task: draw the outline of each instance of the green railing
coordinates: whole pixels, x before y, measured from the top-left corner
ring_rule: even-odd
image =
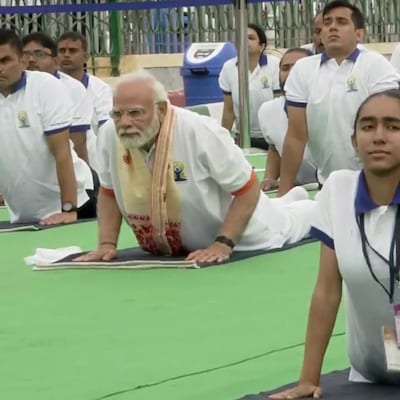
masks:
[[[44,30],[54,37],[67,30],[80,31],[89,38],[91,56],[110,56],[116,66],[121,55],[126,54],[168,53],[181,52],[188,43],[203,41],[235,41],[235,23],[233,6],[208,6],[206,7],[192,7],[157,10],[115,12],[93,12],[62,14],[53,13],[49,14],[0,15],[2,26],[13,27],[23,35],[36,30]],[[249,20],[259,24],[265,28],[271,46],[286,48],[300,45],[310,41],[312,33],[312,20],[316,11],[322,8],[327,0],[291,0],[289,1],[273,1],[249,5]],[[368,29],[367,42],[400,41],[400,0],[355,0],[351,2],[361,7],[366,17]],[[18,5],[76,3],[85,3],[85,0],[71,1],[39,0],[0,0],[0,5]]]

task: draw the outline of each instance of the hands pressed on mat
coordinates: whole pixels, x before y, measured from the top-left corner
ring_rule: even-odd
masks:
[[[318,386],[311,383],[300,383],[299,385],[293,388],[289,389],[273,394],[268,397],[271,399],[279,400],[290,399],[313,398],[317,399],[322,398],[322,389]]]
[[[216,242],[206,249],[197,250],[189,254],[186,258],[186,260],[193,261],[200,263],[221,263],[228,260],[231,256],[233,250],[228,246],[224,244]],[[73,261],[82,262],[105,261],[110,261],[117,258],[117,254],[116,245],[111,243],[103,243],[94,251],[78,257]]]
[[[230,247],[224,244],[219,242],[215,242],[210,246],[208,248],[194,251],[189,254],[186,258],[186,260],[190,260],[195,261],[199,263],[221,263],[230,259],[233,251]]]
[[[40,225],[52,225],[65,224],[69,224],[77,221],[78,217],[76,212],[61,212],[63,213],[59,213],[51,215],[51,216],[40,221]]]
[[[81,262],[105,261],[110,261],[117,258],[117,253],[116,244],[112,243],[104,243],[99,245],[98,249],[94,251],[78,257],[74,259],[74,261]]]

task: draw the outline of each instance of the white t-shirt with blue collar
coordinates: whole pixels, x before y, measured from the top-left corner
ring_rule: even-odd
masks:
[[[40,220],[61,211],[60,187],[57,179],[56,164],[54,157],[50,151],[45,136],[55,135],[70,128],[72,121],[72,104],[67,96],[63,96],[65,89],[59,80],[50,74],[43,72],[25,71],[13,92],[6,97],[0,94],[0,139],[3,144],[0,148],[0,191],[4,196],[8,206],[11,222],[32,222]],[[87,179],[90,170],[86,163],[78,158],[70,142],[71,150],[78,190],[78,207],[82,205],[89,199],[85,189],[93,189],[93,182],[89,186]]]
[[[325,53],[303,58],[296,63],[290,73],[285,85],[286,98],[289,106],[306,108],[308,131],[308,143],[311,154],[322,178],[326,180],[332,171],[343,169],[359,170],[361,166],[355,154],[351,141],[354,119],[359,106],[370,94],[399,87],[400,76],[385,57],[377,53],[357,48],[348,58],[338,65],[335,59],[329,59]]]
[[[394,327],[394,313],[387,294],[373,278],[363,255],[360,232],[356,218],[363,214],[366,237],[373,248],[388,259],[397,209],[400,205],[400,185],[391,206],[377,206],[370,197],[363,171],[340,170],[331,173],[317,197],[317,202],[312,223],[311,234],[323,243],[335,251],[341,276],[343,280],[344,300],[346,315],[346,333],[348,353],[352,369],[351,376],[357,376],[358,380],[381,381],[400,383],[400,374],[387,373],[382,334],[382,326]],[[375,275],[385,287],[389,288],[389,266],[368,248],[368,254]],[[395,303],[400,302],[400,290],[396,283],[394,298]]]
[[[262,138],[263,136],[259,125],[258,116],[258,110],[265,101],[273,100],[275,91],[280,91],[279,78],[279,59],[272,55],[262,55],[258,64],[254,70],[249,75],[249,98],[250,112],[249,116],[250,122],[250,136],[254,138]],[[236,124],[238,125],[241,112],[239,108],[239,85],[237,57],[226,61],[220,73],[219,80],[219,85],[224,94],[232,96]]]
[[[90,98],[84,87],[77,80],[66,74],[60,71],[56,71],[54,75],[59,79],[66,89],[73,106],[73,118],[70,130],[70,133],[87,133],[91,126],[91,122],[93,114],[93,106]]]
[[[110,119],[110,113],[112,109],[113,101],[113,95],[111,87],[101,79],[93,75],[85,73],[81,82],[86,89],[93,108],[92,113],[91,128],[88,132],[87,139],[87,146],[90,166],[95,170],[98,171],[97,149],[97,136],[100,126]]]

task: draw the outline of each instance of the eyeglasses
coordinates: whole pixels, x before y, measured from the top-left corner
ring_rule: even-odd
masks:
[[[125,113],[126,114],[127,114],[130,119],[135,120],[139,120],[143,118],[148,112],[148,110],[138,107],[134,107],[136,108],[132,108],[125,110],[121,110],[113,109],[110,113],[111,118],[115,121],[120,121]],[[156,103],[152,103],[155,105],[159,104],[159,102],[154,102]]]
[[[41,60],[47,57],[51,57],[52,55],[51,53],[43,51],[44,50],[38,50],[31,52],[27,51],[23,51],[23,58],[27,60],[31,59],[29,58],[31,57],[35,60]]]
[[[117,121],[121,120],[124,114],[127,114],[129,118],[133,119],[134,120],[138,120],[142,118],[146,114],[146,110],[145,109],[137,108],[131,108],[133,109],[123,110],[112,110],[110,113],[111,118],[116,121]]]

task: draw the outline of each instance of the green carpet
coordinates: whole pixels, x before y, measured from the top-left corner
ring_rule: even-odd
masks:
[[[102,271],[82,271],[32,272],[23,262],[23,257],[34,253],[37,247],[53,248],[79,244],[84,250],[96,247],[96,222],[38,232],[10,233],[0,235],[3,258],[0,271],[0,377],[0,398],[7,400],[91,400],[103,398],[122,400],[232,400],[250,393],[257,393],[295,380],[299,374],[309,302],[316,276],[319,250],[317,243],[224,266],[198,270]],[[332,340],[325,368],[329,370],[347,367],[344,337],[338,336]],[[124,226],[119,248],[137,245],[129,229]],[[341,313],[335,332],[340,333],[345,329]],[[153,382],[153,386],[130,390]],[[5,220],[5,212],[0,210],[0,218]],[[114,396],[104,397],[114,392],[122,392]],[[257,358],[239,362],[252,357]]]

